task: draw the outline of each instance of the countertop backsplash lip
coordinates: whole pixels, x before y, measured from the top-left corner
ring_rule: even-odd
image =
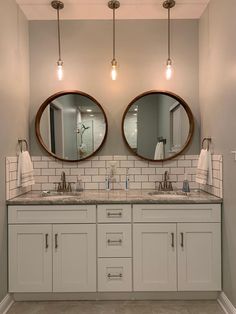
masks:
[[[11,199],[30,191],[55,190],[54,182],[60,182],[61,171],[65,171],[68,182],[77,182],[80,178],[83,181],[85,190],[105,190],[105,178],[110,161],[116,161],[117,165],[116,183],[114,185],[114,189],[123,189],[125,186],[126,171],[129,167],[129,188],[132,190],[142,189],[147,190],[151,190],[155,188],[155,181],[162,180],[164,172],[167,170],[170,174],[170,180],[175,181],[174,187],[181,190],[184,175],[187,171],[191,189],[199,189],[221,198],[223,197],[223,160],[222,155],[212,155],[213,167],[213,186],[201,186],[195,182],[195,175],[199,155],[182,155],[172,160],[158,163],[143,160],[133,155],[110,155],[108,156],[94,156],[87,160],[78,163],[62,162],[52,157],[42,156],[32,156],[32,160],[34,168],[35,181],[35,185],[26,189],[17,187],[17,157],[6,157],[6,200]]]

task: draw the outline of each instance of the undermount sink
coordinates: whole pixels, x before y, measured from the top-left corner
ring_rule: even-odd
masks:
[[[81,196],[81,192],[66,192],[50,191],[46,191],[42,192],[42,194],[43,197],[52,198],[64,198],[77,197]]]
[[[189,196],[189,193],[188,193],[181,191],[154,191],[147,193],[152,196],[161,196],[176,197],[180,197]]]

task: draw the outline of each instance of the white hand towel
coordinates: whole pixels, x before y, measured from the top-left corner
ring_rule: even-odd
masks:
[[[202,149],[199,157],[196,175],[196,182],[202,184],[207,185],[205,184],[212,185],[212,158],[210,150],[208,150]]]
[[[154,160],[159,160],[164,159],[164,146],[163,142],[158,142],[156,146],[154,157]]]
[[[18,160],[18,164],[17,183],[18,187],[26,187],[35,184],[32,162],[28,151],[24,151],[19,154]]]

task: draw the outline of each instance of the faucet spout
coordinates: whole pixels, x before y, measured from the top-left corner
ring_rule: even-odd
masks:
[[[66,176],[64,170],[61,174],[62,187],[62,191],[63,189],[65,192],[66,188]]]

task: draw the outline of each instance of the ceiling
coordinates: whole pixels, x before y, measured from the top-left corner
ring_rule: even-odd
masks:
[[[70,20],[75,19],[111,19],[111,11],[107,6],[108,0],[64,0],[65,7],[61,14],[61,18]],[[162,6],[162,0],[120,0],[121,6],[117,13],[117,19],[166,19],[166,11]],[[55,11],[50,6],[50,0],[16,0],[29,20],[54,20],[56,17]],[[200,18],[210,0],[176,0],[176,5],[172,12],[172,17],[176,19],[196,19]]]

